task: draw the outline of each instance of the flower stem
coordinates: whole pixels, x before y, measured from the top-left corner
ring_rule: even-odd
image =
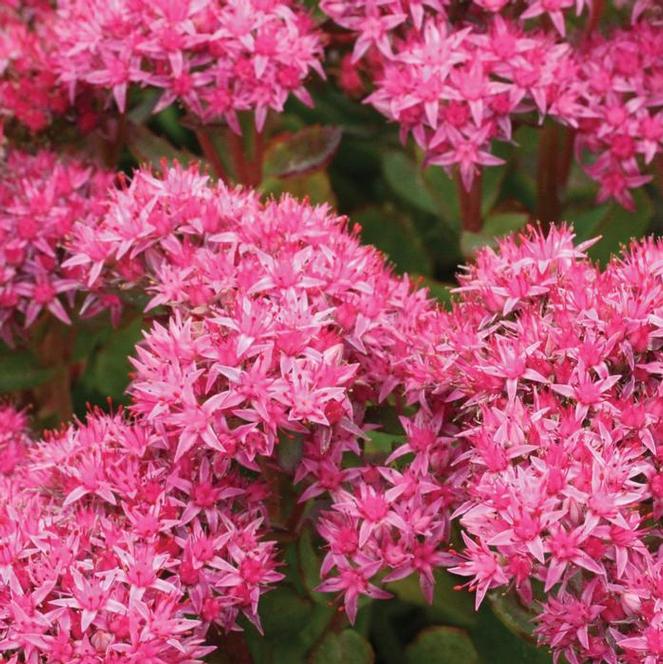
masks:
[[[249,170],[245,154],[245,147],[242,137],[229,130],[228,135],[233,160],[236,179],[239,183],[247,185],[251,183]]]
[[[457,189],[460,203],[461,221],[463,230],[476,233],[480,232],[483,226],[483,220],[481,211],[482,193],[482,177],[481,173],[475,176],[473,180],[471,189],[467,191],[458,172],[456,178]]]
[[[251,181],[252,186],[257,187],[262,182],[263,172],[264,148],[264,134],[267,128],[263,127],[263,130],[259,132],[254,128],[253,154],[253,158],[250,171]]]
[[[605,0],[594,0],[590,5],[590,9],[589,18],[585,26],[583,38],[585,40],[589,39],[597,27],[605,9]]]
[[[203,153],[205,157],[212,167],[217,177],[227,184],[228,180],[228,176],[222,161],[213,143],[207,128],[201,127],[195,130],[196,137]]]
[[[559,193],[558,189],[561,174],[559,128],[558,123],[550,122],[544,126],[540,139],[537,173],[537,217],[544,229],[549,229],[551,222],[559,220],[560,210]]]
[[[45,323],[47,327],[35,350],[42,366],[52,371],[52,378],[47,382],[34,388],[33,393],[37,408],[37,414],[40,419],[56,418],[58,422],[67,422],[73,414],[73,405],[71,397],[71,373],[69,362],[75,334],[74,329],[59,322],[50,320],[46,317]]]
[[[654,183],[657,187],[661,196],[663,196],[663,155],[660,154],[654,157],[653,165]]]
[[[110,129],[111,134],[104,150],[104,157],[109,168],[115,169],[117,166],[127,139],[127,117],[125,113],[120,113],[115,118],[115,124],[110,124],[106,126]]]

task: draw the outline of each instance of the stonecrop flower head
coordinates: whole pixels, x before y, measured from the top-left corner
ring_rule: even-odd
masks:
[[[0,404],[0,475],[10,475],[19,463],[24,459],[26,452],[26,446],[29,442],[27,416],[23,411],[19,411],[9,404]]]
[[[387,55],[391,55],[391,40],[404,25],[413,26],[420,31],[427,18],[434,16],[455,22],[461,19],[459,8],[454,0],[321,0],[321,9],[342,27],[358,33],[358,39],[353,56],[357,61],[371,46],[376,46]],[[528,0],[524,3],[516,3],[511,0],[472,0],[470,7],[463,8],[468,16],[479,21],[508,9],[510,14],[521,22],[544,15],[548,17],[552,26],[563,37],[566,31],[565,16],[569,9],[576,9],[575,14],[579,16],[592,4],[589,0],[574,2],[570,0]],[[653,2],[645,0],[638,3],[633,12],[637,16],[648,9]]]
[[[576,243],[570,227],[532,228],[482,249],[460,276],[455,303],[445,312],[406,276],[397,276],[379,251],[360,242],[360,229],[324,205],[227,186],[222,148],[229,141],[235,177],[265,189],[285,183],[269,157],[301,160],[288,172],[300,183],[335,150],[318,130],[277,137],[263,152],[261,139],[209,134],[202,125],[224,124],[238,134],[251,112],[258,132],[292,94],[308,105],[307,79],[321,68],[323,37],[304,3],[288,0],[0,0],[0,343],[23,346],[52,380],[17,394],[18,407],[0,401],[0,662],[10,664],[201,664],[212,650],[208,635],[241,630],[248,620],[261,633],[260,598],[306,562],[306,591],[330,593],[354,624],[364,598],[388,598],[390,584],[413,574],[430,602],[439,567],[464,577],[479,606],[494,589],[509,592],[535,616],[535,636],[569,664],[658,664],[663,656],[663,240],[637,241],[602,269],[587,257],[593,241]],[[480,169],[500,164],[494,142],[512,143],[519,124],[562,123],[579,164],[599,183],[598,201],[614,199],[628,209],[663,146],[663,9],[657,0],[615,1],[603,26],[599,0],[322,0],[318,5],[349,34],[329,36],[353,47],[338,52],[340,85],[356,97],[371,78],[367,102],[400,127],[403,142],[412,136],[427,165],[440,165],[462,185],[460,210],[482,207]],[[116,324],[125,305],[144,309],[143,337],[131,353],[125,407],[108,413],[97,410],[38,437],[30,432],[27,412],[51,417],[60,388],[74,386],[59,414],[103,388],[105,372],[76,383],[84,365],[111,363],[103,332],[64,350],[50,348],[62,325],[106,311]],[[141,166],[129,175],[51,151],[21,152],[13,143],[68,144],[72,134],[57,130],[78,113],[79,127],[100,127],[85,147],[128,169],[144,143],[163,144],[142,122],[152,101],[157,112],[179,102],[219,182],[194,165]],[[431,253],[431,274],[448,265],[445,251]],[[311,583],[310,560],[319,562],[319,579]],[[494,198],[500,217],[507,187]]]
[[[159,434],[176,463],[200,453],[212,455],[215,468],[243,468],[242,472],[288,473],[300,487],[300,501],[317,500],[329,508],[316,525],[330,548],[322,567],[322,591],[342,591],[349,617],[354,620],[359,595],[386,596],[370,581],[382,570],[393,580],[417,571],[426,594],[432,594],[433,569],[441,564],[452,498],[443,481],[454,454],[443,413],[445,397],[425,394],[432,377],[440,314],[422,291],[414,291],[408,278],[396,278],[377,250],[360,245],[356,232],[348,232],[345,219],[332,216],[326,207],[314,207],[288,197],[262,204],[255,194],[213,183],[195,170],[175,166],[159,177],[147,170],[138,171],[127,189],[115,191],[108,213],[92,237],[84,224],[77,225],[70,262],[88,273],[88,284],[134,284],[153,294],[148,306],[172,311],[166,324],[154,323],[137,350],[130,392],[132,413]],[[370,414],[371,403],[400,411],[407,406],[417,414],[403,414],[395,435],[396,449],[371,450],[370,435],[381,423]],[[295,462],[284,470],[277,450],[284,444],[296,445]],[[415,457],[410,467],[398,460],[406,454]]]
[[[558,81],[559,71],[569,59],[569,49],[564,45],[557,45],[554,36],[543,32],[527,34],[517,25],[498,16],[490,19],[489,27],[484,31],[468,27],[452,29],[445,19],[428,19],[419,34],[403,41],[393,58],[387,58],[375,90],[366,100],[388,117],[400,123],[403,140],[409,131],[425,151],[427,163],[441,165],[449,171],[456,164],[466,190],[470,188],[480,165],[494,166],[504,162],[491,153],[490,146],[493,140],[511,141],[512,115],[537,110],[541,113],[547,113],[551,87]]]
[[[629,190],[639,187],[652,178],[642,171],[663,150],[663,96],[660,89],[663,76],[663,25],[643,21],[628,28],[615,31],[607,37],[597,35],[589,41],[588,45],[578,51],[575,88],[577,96],[577,108],[561,109],[560,118],[577,129],[576,150],[582,160],[584,151],[592,158],[585,165],[586,172],[600,183],[599,201],[613,198],[626,208],[633,209],[634,203]]]
[[[53,116],[63,113],[69,106],[65,87],[57,83],[57,74],[54,69],[53,52],[54,39],[53,28],[55,13],[50,3],[44,0],[18,0],[14,2],[3,2],[0,8],[0,119],[15,118],[32,132],[40,131],[49,124]]]
[[[663,245],[653,239],[633,244],[622,258],[614,258],[603,272],[586,257],[587,243],[574,246],[572,232],[563,226],[544,235],[536,230],[501,241],[498,250],[484,249],[461,279],[461,298],[449,317],[449,365],[461,415],[455,420],[467,448],[458,458],[464,469],[458,488],[467,498],[455,512],[464,531],[465,549],[452,571],[468,577],[480,604],[488,590],[507,585],[539,613],[538,637],[570,662],[654,662],[660,654],[660,531],[655,524],[661,513],[660,441],[663,424],[663,389],[660,358],[663,297]]]
[[[592,3],[563,0],[541,2],[536,0],[518,5],[504,0],[476,0],[470,8],[448,0],[358,2],[343,0],[325,0],[320,6],[335,22],[355,34],[352,77],[342,63],[339,83],[353,94],[363,86],[356,67],[365,68],[375,87],[365,101],[400,126],[402,141],[411,133],[424,152],[426,163],[441,165],[451,174],[456,170],[467,190],[482,167],[503,164],[492,148],[495,141],[511,142],[514,123],[539,121],[549,117],[575,131],[576,153],[583,158],[587,174],[600,183],[599,201],[612,197],[628,209],[634,205],[628,190],[642,185],[650,179],[641,171],[662,149],[660,80],[663,70],[661,41],[663,33],[654,4],[637,3],[632,7],[633,25],[601,34],[588,28],[571,28],[573,35],[567,35],[566,16],[574,6],[578,15]]]
[[[86,421],[31,445],[26,460],[0,488],[0,652],[18,662],[160,662],[176,664],[200,662],[213,648],[202,644],[210,624],[231,630],[241,612],[259,625],[257,607],[260,594],[283,576],[276,571],[275,544],[261,539],[265,512],[257,482],[218,465],[204,449],[175,462],[165,441],[144,422],[130,421],[119,415],[91,414]]]
[[[80,82],[111,91],[120,113],[126,110],[128,89],[133,85],[152,86],[163,91],[155,110],[163,109],[177,99],[203,123],[223,120],[239,133],[237,111],[255,111],[256,127],[261,130],[269,108],[280,112],[289,95],[293,94],[306,103],[311,102],[303,83],[313,69],[324,76],[320,63],[322,45],[311,18],[299,5],[288,0],[160,0],[153,2],[86,0],[60,0],[55,28],[58,40],[57,67],[60,79],[73,93]]]
[[[44,310],[66,323],[71,322],[68,312],[79,283],[73,271],[62,266],[66,257],[65,242],[75,222],[90,225],[96,224],[105,204],[107,188],[112,185],[113,177],[109,172],[74,159],[60,158],[54,153],[45,150],[33,155],[11,149],[0,169],[0,338],[10,343],[15,333],[22,336]]]

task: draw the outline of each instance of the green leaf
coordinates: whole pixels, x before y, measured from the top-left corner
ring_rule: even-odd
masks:
[[[413,630],[409,625],[412,615],[419,611],[413,610],[410,605],[397,599],[387,601],[375,601],[370,608],[370,625],[371,639],[378,658],[381,664],[402,664],[406,663],[405,649],[402,640],[403,627],[407,628],[410,635],[416,633],[417,629]]]
[[[156,168],[160,168],[163,160],[170,161],[177,161],[184,166],[193,161],[204,162],[185,150],[178,150],[166,139],[154,133],[144,126],[128,122],[127,131],[127,147],[137,161],[151,165]]]
[[[387,589],[392,592],[401,600],[422,607],[432,621],[450,624],[463,627],[471,627],[476,624],[477,618],[474,609],[474,596],[464,590],[458,588],[458,578],[443,570],[435,570],[435,587],[432,604],[429,604],[423,596],[416,575],[411,575],[403,579],[387,584]]]
[[[394,263],[398,272],[414,272],[426,275],[431,274],[431,260],[414,229],[409,218],[389,208],[370,207],[354,215],[354,219],[362,226],[361,235],[364,242],[373,245],[385,253]]]
[[[301,435],[288,433],[284,433],[279,436],[279,444],[277,450],[277,454],[279,465],[282,469],[289,473],[293,473],[302,456],[302,448],[303,444]]]
[[[436,300],[445,308],[449,309],[452,301],[452,290],[458,286],[455,284],[440,282],[428,277],[422,277],[422,286],[428,289],[431,298]]]
[[[138,101],[133,105],[127,115],[128,119],[133,123],[140,125],[148,120],[162,95],[163,91],[155,88],[139,89],[134,88],[135,92],[138,97]]]
[[[327,606],[329,602],[329,595],[322,593],[315,592],[314,588],[320,584],[320,571],[321,561],[315,548],[313,542],[313,536],[311,530],[307,528],[303,530],[298,543],[298,557],[300,569],[300,577],[303,581],[306,589],[312,599],[317,603]]]
[[[526,224],[529,218],[528,212],[503,212],[501,213],[496,213],[487,217],[484,223],[482,233],[490,237],[498,237],[522,229]]]
[[[330,604],[328,600],[324,605],[320,604],[314,604],[307,619],[307,620],[298,636],[298,640],[306,650],[310,650],[313,645],[320,640],[323,634],[328,628],[333,617],[337,615],[337,611]]]
[[[632,213],[615,203],[610,206],[605,214],[592,230],[589,236],[602,235],[601,240],[589,249],[588,253],[590,257],[604,265],[608,262],[611,256],[617,254],[620,250],[621,246],[627,244],[630,240],[644,236],[648,230],[653,214],[653,205],[645,191],[641,188],[632,192],[636,208]]]
[[[331,161],[339,146],[342,134],[340,128],[332,126],[323,126],[316,125],[303,128],[294,134],[276,137],[265,151],[264,174],[268,177],[288,178],[312,173],[322,170]]]
[[[515,200],[532,213],[536,208],[537,200],[536,184],[530,174],[524,173],[522,167],[508,168],[508,170],[503,187],[504,197]]]
[[[357,632],[351,629],[347,629],[339,634],[328,633],[323,640],[313,652],[309,660],[311,664],[372,664],[374,660],[374,654],[369,642]]]
[[[262,664],[292,664],[306,661],[308,652],[322,637],[329,624],[334,612],[331,608],[318,605],[309,605],[306,616],[297,618],[292,612],[288,614],[291,620],[295,618],[299,621],[295,629],[288,629],[280,634],[263,635],[258,632],[253,625],[244,619],[240,620],[244,629],[246,640],[254,662]],[[278,606],[265,605],[265,600],[270,593],[261,599],[260,612],[264,625],[264,611],[278,611]]]
[[[421,169],[408,155],[401,151],[394,151],[385,152],[382,162],[384,177],[395,194],[407,203],[426,212],[437,216],[440,212],[435,200],[426,186]]]
[[[71,357],[74,362],[86,361],[94,352],[94,350],[105,344],[112,333],[112,328],[109,321],[103,321],[107,324],[98,326],[88,325],[87,319],[85,322],[77,321],[78,330],[76,334],[72,351]]]
[[[457,188],[455,183],[440,166],[428,166],[423,173],[424,180],[429,192],[434,198],[448,227],[456,232],[460,232],[460,221],[461,217],[459,203]]]
[[[502,187],[504,197],[515,199],[531,211],[536,209],[537,199],[537,188],[536,177],[538,166],[540,128],[527,125],[523,125],[516,130],[514,134],[515,148],[513,152],[513,157],[509,162],[508,167],[502,167],[506,171],[505,180]]]
[[[508,213],[497,213],[490,216],[485,220],[484,225],[481,231],[477,233],[469,231],[463,231],[461,237],[461,251],[466,258],[470,258],[475,254],[477,250],[485,246],[495,246],[497,238],[507,234],[522,229],[528,220],[529,214],[522,212],[510,212]]]
[[[267,639],[258,634],[246,638],[251,652],[253,662],[261,664],[291,664],[305,661],[307,649],[303,643],[296,637],[282,640]]]
[[[394,442],[399,438],[392,434],[386,433],[382,431],[368,431],[369,440],[365,444],[365,450],[368,455],[389,455],[392,451]]]
[[[484,217],[488,215],[498,200],[503,183],[505,178],[506,170],[505,166],[483,168],[481,176],[482,180],[482,191],[481,212]]]
[[[313,204],[328,203],[335,206],[336,200],[327,172],[321,170],[313,173],[287,178],[269,177],[263,180],[260,188],[263,194],[277,197],[286,193],[301,199],[307,198]]]
[[[438,626],[423,630],[406,649],[407,660],[408,664],[479,664],[479,656],[470,638],[465,631],[457,628],[444,626]]]
[[[308,125],[317,122],[341,127],[344,134],[365,137],[370,136],[374,137],[378,131],[384,131],[384,123],[383,118],[377,111],[366,105],[351,99],[345,94],[331,86],[322,86],[311,90],[314,103],[312,108],[305,105],[292,95],[286,105],[286,109],[294,112],[305,120]]]
[[[521,664],[551,664],[552,660],[549,652],[544,647],[538,647],[530,641],[517,636],[498,619],[487,603],[484,603],[478,615],[478,621],[471,633],[474,643],[484,663],[489,664],[493,662],[511,662]]]
[[[532,639],[532,634],[534,627],[532,621],[533,615],[524,608],[512,593],[502,592],[493,592],[489,594],[489,601],[493,612],[503,625],[517,636],[521,638]]]
[[[128,357],[134,353],[135,346],[142,337],[142,320],[138,318],[123,328],[115,330],[109,335],[106,343],[96,352],[91,359],[90,365],[81,380],[85,388],[109,397],[118,402],[122,402],[126,399],[125,390],[129,381],[130,363]]]
[[[605,204],[577,212],[573,212],[569,215],[573,222],[573,227],[576,237],[576,242],[582,242],[594,237],[599,234],[597,229],[608,212],[611,206],[609,204]]]
[[[260,614],[265,636],[269,638],[283,638],[284,636],[298,633],[309,616],[312,604],[287,587],[278,587],[261,598],[260,605]]]
[[[29,351],[19,351],[3,348],[0,358],[0,393],[6,393],[35,387],[46,382],[53,377],[55,370],[50,368],[44,368],[40,366],[38,360]]]
[[[478,233],[467,231],[463,231],[461,236],[460,245],[463,256],[467,259],[471,259],[478,250],[486,246],[496,246],[496,238],[482,232]]]
[[[186,143],[189,130],[179,108],[176,104],[171,104],[152,117],[150,125],[156,127],[159,133],[163,133],[171,141],[176,145],[182,145]],[[189,154],[187,158],[194,159],[193,155]]]

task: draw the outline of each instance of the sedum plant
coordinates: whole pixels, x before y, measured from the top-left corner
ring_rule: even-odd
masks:
[[[193,664],[199,662],[448,664],[498,661],[653,664],[663,659],[660,560],[663,471],[660,467],[663,302],[660,175],[663,50],[659,2],[390,0],[298,2],[287,0],[11,0],[0,8],[0,662],[11,664]]]

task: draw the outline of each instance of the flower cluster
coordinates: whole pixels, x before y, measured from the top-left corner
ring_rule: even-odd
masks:
[[[381,572],[380,582],[396,581],[416,573],[424,597],[432,603],[435,580],[433,571],[454,560],[446,552],[449,531],[451,507],[458,503],[449,479],[456,476],[453,466],[457,456],[441,399],[432,403],[436,415],[423,408],[413,417],[401,417],[400,422],[405,434],[381,449],[392,448],[389,454],[367,455],[369,463],[360,467],[343,468],[341,454],[345,450],[359,454],[350,440],[336,448],[331,455],[321,455],[315,442],[305,450],[298,476],[311,476],[314,480],[302,495],[302,499],[326,493],[331,497],[331,508],[322,513],[317,527],[329,549],[320,568],[324,579],[318,591],[343,591],[347,616],[354,623],[358,597],[363,594],[375,598],[389,597],[388,593],[369,581],[376,573]]]
[[[634,245],[622,259],[612,261],[603,273],[584,254],[586,245],[574,246],[572,233],[563,227],[544,236],[534,230],[517,239],[505,239],[496,251],[485,249],[461,279],[461,300],[450,315],[448,343],[452,358],[452,382],[460,402],[459,435],[467,447],[460,457],[465,466],[458,489],[465,492],[465,501],[455,512],[464,531],[465,550],[453,572],[470,577],[479,604],[489,589],[510,584],[526,604],[540,605],[538,635],[570,662],[655,661],[644,656],[660,656],[660,532],[655,523],[662,513],[660,446],[663,419],[660,351],[663,302],[662,262],[663,244],[649,241]],[[533,581],[541,582],[544,595],[537,594]]]
[[[4,0],[0,7],[0,137],[55,139],[63,116],[85,130],[100,126],[89,148],[105,146],[109,162],[142,150],[131,145],[143,129],[131,120],[180,102],[221,182],[192,166],[139,167],[130,177],[45,150],[30,154],[6,145],[0,166],[0,341],[30,346],[37,360],[51,363],[52,326],[108,311],[114,324],[126,305],[145,309],[143,340],[133,350],[126,408],[105,414],[99,410],[40,437],[30,434],[26,412],[0,402],[0,661],[12,664],[199,664],[213,650],[207,635],[239,629],[248,619],[260,632],[259,600],[285,577],[280,559],[306,547],[278,548],[309,536],[320,554],[320,581],[302,580],[307,592],[335,593],[354,624],[362,597],[387,598],[390,583],[416,574],[424,597],[432,601],[436,568],[449,568],[476,591],[477,608],[492,589],[506,589],[535,615],[537,638],[570,663],[653,664],[663,656],[663,241],[636,242],[601,270],[566,226],[527,231],[480,250],[459,279],[458,298],[445,312],[406,276],[397,277],[380,252],[360,243],[359,229],[329,209],[286,197],[264,200],[259,193],[226,185],[220,144],[228,138],[237,177],[262,170],[262,138],[254,135],[251,167],[233,133],[211,137],[202,125],[224,124],[238,134],[251,112],[261,132],[269,110],[281,111],[290,94],[310,104],[305,81],[314,70],[322,76],[322,36],[302,3],[290,0]],[[354,46],[339,54],[339,82],[352,96],[364,95],[365,74],[373,80],[366,101],[400,126],[403,142],[411,135],[430,164],[440,165],[472,193],[459,192],[464,212],[479,200],[481,167],[500,164],[493,144],[510,143],[519,124],[546,124],[543,145],[567,140],[560,177],[540,171],[540,199],[550,177],[563,187],[573,152],[588,175],[600,183],[598,198],[634,208],[633,189],[649,181],[646,171],[663,150],[663,12],[659,0],[616,0],[604,31],[599,0],[320,0],[321,9],[345,30],[329,37]],[[41,408],[82,371],[78,343],[47,384],[24,394]],[[138,109],[131,94],[151,87]]]
[[[124,113],[128,88],[133,84],[153,86],[163,91],[155,111],[178,100],[203,122],[224,120],[239,133],[237,111],[254,110],[257,128],[261,129],[269,109],[280,111],[291,93],[306,102],[311,102],[303,84],[311,69],[323,74],[320,64],[322,46],[310,17],[289,0],[231,0],[163,2],[106,2],[102,0],[60,0],[55,28],[58,44],[56,59],[60,79],[73,92],[80,82],[110,90],[120,111]]]
[[[649,179],[640,172],[662,148],[660,82],[663,70],[661,25],[646,19],[602,37],[588,30],[587,35],[567,41],[564,12],[574,5],[579,13],[589,3],[564,0],[550,2],[530,1],[520,15],[514,18],[510,2],[477,0],[470,10],[439,0],[400,2],[353,2],[329,0],[321,6],[340,25],[356,34],[352,62],[364,57],[376,87],[366,100],[384,115],[399,124],[403,141],[410,132],[425,154],[427,163],[441,165],[450,173],[456,168],[467,190],[481,167],[503,163],[490,149],[494,141],[511,142],[513,122],[550,117],[576,131],[576,152],[592,154],[585,171],[600,183],[599,201],[610,197],[629,208],[634,204],[628,190],[642,185]],[[353,93],[361,89],[361,81],[347,58],[342,60],[340,82]],[[636,19],[655,9],[638,2],[633,14]],[[549,16],[551,29],[536,17]]]
[[[555,113],[555,105],[563,104],[566,99],[554,95],[561,77],[569,65],[570,49],[548,33],[526,33],[517,24],[504,20],[498,14],[485,32],[468,27],[452,30],[444,20],[428,20],[417,38],[405,40],[393,58],[387,58],[375,90],[366,100],[388,117],[400,124],[403,139],[409,131],[425,151],[427,163],[441,165],[448,170],[456,164],[466,189],[470,189],[478,166],[502,164],[502,160],[490,152],[491,140],[511,141],[512,135],[512,118],[514,114],[537,110],[540,115]]]
[[[472,0],[469,7],[458,8],[453,0],[321,0],[321,9],[342,27],[357,33],[358,37],[354,48],[353,59],[358,60],[370,47],[375,46],[387,56],[391,55],[392,34],[406,25],[412,25],[419,31],[430,16],[437,16],[442,20],[457,21],[461,12],[475,20],[494,15],[517,4],[507,0]],[[576,2],[569,0],[528,0],[514,9],[521,11],[515,16],[520,22],[545,15],[560,35],[564,36],[566,31],[565,14],[574,7],[578,16],[592,3],[588,0],[580,0]],[[649,8],[650,0],[641,0],[633,11],[636,16]]]
[[[53,28],[55,13],[46,0],[22,0],[15,2],[3,2],[0,8],[0,117],[15,118],[33,132],[41,131],[49,124],[53,116],[64,112],[68,105],[66,90],[57,83],[57,74],[54,70],[53,53]]]
[[[45,150],[33,155],[12,149],[0,169],[0,337],[10,343],[15,332],[32,324],[44,309],[67,324],[70,320],[63,299],[71,305],[74,295],[80,284],[73,272],[63,267],[63,262],[66,257],[65,242],[75,222],[95,225],[102,212],[106,199],[106,191],[114,179],[110,173],[73,159],[61,159],[54,153]]]
[[[0,475],[8,475],[12,474],[17,465],[23,461],[26,453],[26,447],[29,442],[27,418],[24,412],[18,411],[10,405],[0,405]]]
[[[195,167],[164,167],[162,175],[140,168],[129,183],[100,197],[94,183],[108,177],[77,165],[58,165],[46,154],[13,156],[29,175],[36,167],[54,172],[52,189],[32,185],[26,176],[6,210],[15,216],[29,204],[34,206],[7,235],[20,235],[26,221],[45,209],[62,227],[67,259],[51,266],[88,291],[87,313],[119,305],[126,289],[147,292],[154,321],[136,350],[128,415],[95,415],[41,441],[26,445],[25,417],[8,408],[0,410],[3,510],[0,526],[0,651],[29,662],[96,657],[111,662],[155,657],[165,662],[198,661],[209,649],[202,645],[210,625],[232,630],[241,612],[258,625],[260,595],[279,579],[276,544],[266,538],[271,526],[293,533],[314,526],[325,546],[319,591],[341,593],[349,620],[355,621],[360,596],[387,597],[381,584],[417,573],[424,596],[432,597],[435,568],[446,566],[469,578],[479,604],[490,589],[509,585],[538,613],[538,636],[570,661],[644,661],[661,653],[663,614],[660,609],[661,535],[654,522],[663,514],[663,469],[659,463],[663,416],[660,351],[663,335],[663,244],[643,241],[601,272],[565,227],[503,240],[497,250],[485,248],[461,277],[460,298],[450,313],[441,312],[405,277],[395,277],[378,251],[361,245],[345,219],[288,197],[263,202],[255,193],[213,182]],[[287,512],[273,493],[285,475],[295,500],[312,508]],[[450,522],[455,516],[463,529],[464,549],[448,553]],[[32,255],[46,254],[39,235]],[[63,258],[62,238],[50,253]]]
[[[663,149],[663,97],[660,91],[663,78],[663,27],[642,22],[626,29],[616,31],[608,37],[597,36],[576,54],[577,70],[567,93],[569,99],[575,98],[575,104],[559,113],[559,118],[577,129],[576,150],[580,156],[586,151],[593,158],[585,168],[587,173],[601,184],[598,201],[613,198],[629,210],[634,206],[629,190],[640,186],[652,178],[642,173],[642,167],[650,163]]]
[[[87,271],[91,284],[119,282],[141,284],[154,295],[148,305],[175,309],[167,325],[155,324],[137,350],[134,379],[130,387],[133,413],[169,441],[175,462],[199,449],[215,455],[216,463],[252,471],[279,472],[277,447],[285,440],[294,441],[297,461],[289,470],[301,487],[301,502],[319,498],[332,506],[317,524],[329,547],[321,590],[343,590],[349,616],[354,620],[358,595],[384,596],[369,581],[384,569],[392,580],[418,571],[426,594],[432,593],[432,569],[442,561],[440,551],[448,535],[448,515],[452,498],[442,482],[454,455],[442,413],[442,396],[424,395],[440,315],[422,291],[413,291],[408,280],[395,278],[377,251],[360,245],[355,234],[347,232],[344,219],[331,216],[325,207],[314,208],[287,198],[262,204],[254,194],[211,184],[194,169],[171,168],[160,179],[147,171],[138,171],[128,189],[117,191],[105,219],[93,235],[81,223],[71,262]],[[403,419],[393,439],[401,442],[393,453],[371,454],[370,434],[381,423],[368,415],[370,404],[394,407],[396,402],[419,412]],[[402,473],[396,460],[411,453],[417,460]],[[346,468],[351,457],[361,461]]]
[[[0,532],[0,651],[25,662],[126,662],[157,661],[167,663],[199,662],[212,648],[202,645],[210,624],[232,629],[240,612],[259,624],[256,611],[260,593],[283,576],[275,571],[275,543],[261,540],[265,492],[257,481],[229,472],[203,451],[174,461],[166,442],[142,422],[132,422],[121,416],[92,414],[87,421],[32,445],[26,460],[15,472],[11,483],[0,486],[2,497]]]

